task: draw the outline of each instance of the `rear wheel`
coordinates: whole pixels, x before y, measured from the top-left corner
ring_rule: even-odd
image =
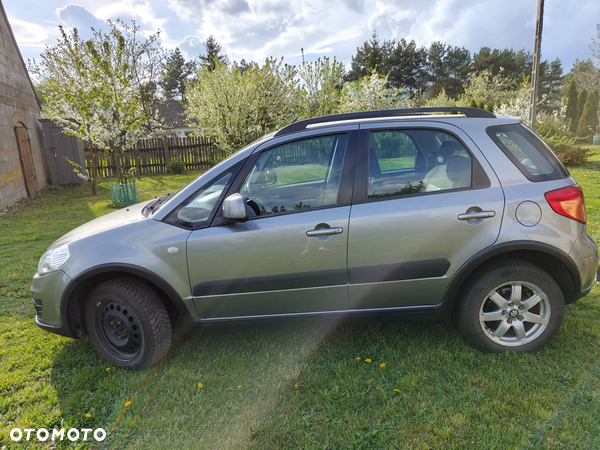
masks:
[[[117,366],[137,370],[148,368],[160,360],[168,351],[171,340],[171,326],[167,311],[155,292],[142,282],[134,279],[118,278],[100,284],[93,289],[85,303],[85,327],[94,347],[103,358]]]
[[[510,261],[496,264],[482,270],[466,285],[459,300],[458,319],[461,330],[470,343],[482,350],[492,352],[514,351],[519,352],[534,352],[546,345],[559,330],[564,314],[564,297],[558,285],[545,271],[534,265],[523,261]]]

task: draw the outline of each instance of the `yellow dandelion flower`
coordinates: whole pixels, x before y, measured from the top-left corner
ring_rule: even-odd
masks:
[[[242,385],[238,385],[237,388],[240,389],[242,388]]]
[[[132,402],[131,401],[127,401],[124,406],[127,407],[129,407],[130,406]]]
[[[297,389],[298,388],[298,384],[294,384],[294,388]]]
[[[393,388],[393,391],[399,393],[400,391],[400,390],[395,388],[394,390]]]
[[[106,368],[106,371],[110,371],[110,368]]]
[[[86,412],[85,417],[90,418],[92,417],[91,414],[87,413]]]
[[[81,415],[80,411],[79,413],[78,411],[77,415]]]
[[[203,388],[203,383],[198,383],[198,388]]]
[[[369,358],[367,358],[366,360],[365,358],[365,362],[370,363],[373,361]]]
[[[386,365],[386,363],[381,363],[380,366],[382,368],[384,368]]]
[[[355,358],[357,361],[361,360],[361,357],[357,357]]]

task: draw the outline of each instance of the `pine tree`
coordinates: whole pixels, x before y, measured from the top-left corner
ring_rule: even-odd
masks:
[[[191,61],[186,62],[178,47],[175,50],[168,55],[165,62],[162,67],[162,76],[159,84],[163,92],[165,99],[169,100],[176,99],[185,100],[185,96],[186,82],[195,69],[195,64]]]
[[[351,61],[351,68],[344,78],[347,81],[356,81],[363,77],[371,74],[374,70],[381,74],[387,74],[390,70],[390,58],[395,45],[395,41],[388,41],[380,42],[377,32],[374,30],[369,40],[364,42],[363,47],[357,47],[356,52]]]
[[[206,54],[199,57],[200,61],[201,61],[200,65],[204,68],[206,68],[210,71],[214,71],[217,65],[221,63],[227,63],[228,59],[226,55],[222,54],[221,53],[222,48],[213,35],[210,35],[204,44],[206,52]]]
[[[592,131],[594,135],[599,134],[599,124],[600,126],[598,114],[600,106],[600,93],[596,90],[595,90],[589,95],[593,97],[591,101],[592,105],[592,111],[589,124]]]
[[[578,107],[578,111],[577,116],[580,121],[583,112],[584,106],[587,100],[588,95],[588,91],[585,88],[579,93],[578,97],[578,101],[577,103]]]
[[[578,96],[575,81],[571,80],[569,84],[564,98],[563,103],[566,107],[566,111],[565,113],[567,121],[569,121],[569,131],[575,133],[578,127],[579,122],[578,107]]]
[[[582,137],[592,137],[598,130],[598,110],[599,96],[598,91],[594,90],[587,97],[580,120],[579,126],[577,130],[577,134]]]

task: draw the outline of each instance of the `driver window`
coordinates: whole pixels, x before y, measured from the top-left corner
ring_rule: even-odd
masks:
[[[305,139],[286,144],[266,151],[259,157],[242,185],[240,192],[246,199],[252,217],[296,211],[312,208],[328,206],[336,204],[347,139],[346,134]]]
[[[187,224],[196,224],[208,220],[212,211],[226,187],[228,186],[232,179],[233,173],[229,172],[207,185],[199,192],[190,201],[177,211],[176,218],[178,222],[183,222]]]

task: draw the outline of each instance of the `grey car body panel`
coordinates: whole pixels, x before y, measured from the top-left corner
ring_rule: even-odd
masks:
[[[243,223],[234,223],[193,231],[187,242],[190,283],[197,293],[202,293],[204,284],[213,287],[218,283],[227,294],[194,296],[194,302],[199,316],[203,318],[344,309],[348,309],[347,279],[346,275],[348,227],[350,206],[305,211],[293,214],[257,217]],[[278,284],[287,278],[289,283],[298,274],[309,274],[314,278],[321,272],[341,271],[345,274],[342,280],[337,276],[331,276],[327,286],[307,279],[307,287],[294,289],[277,289]],[[326,224],[330,227],[340,227],[344,231],[321,241],[306,235],[307,231],[315,229],[318,224]],[[261,277],[265,288],[255,287],[240,290],[239,286],[246,279]]]
[[[146,217],[141,212],[147,202],[103,216],[68,233],[53,244],[69,243],[71,257],[58,272],[33,278],[32,295],[43,300],[43,315],[35,320],[42,328],[76,338],[67,321],[66,304],[74,288],[93,274],[108,270],[139,276],[157,284],[198,322],[317,314],[400,313],[405,317],[413,313],[425,319],[447,317],[458,289],[469,273],[491,257],[513,250],[533,250],[551,255],[562,261],[576,280],[578,292],[588,293],[598,262],[598,251],[583,225],[553,212],[544,197],[545,192],[575,184],[572,178],[541,182],[530,182],[486,134],[486,127],[522,122],[515,118],[472,118],[433,115],[426,116],[380,118],[324,124],[276,137],[268,136],[248,146],[200,176]],[[257,217],[242,223],[226,224],[219,222],[203,229],[191,230],[162,221],[178,206],[220,173],[276,145],[317,135],[401,127],[418,127],[442,129],[458,137],[480,164],[490,180],[489,188],[456,190],[344,205],[283,215]],[[471,206],[494,210],[496,214],[476,225],[456,220]],[[343,232],[323,241],[305,235],[319,224],[342,228]],[[539,205],[541,218],[534,226],[526,216],[536,209],[518,209],[525,201]],[[410,239],[398,239],[398,233],[410,235]]]
[[[131,223],[126,227],[121,227],[105,230],[93,240],[77,241],[69,243],[72,256],[62,269],[72,278],[76,279],[82,273],[94,266],[107,265],[129,264],[143,267],[168,281],[184,300],[191,297],[187,273],[186,240],[190,234],[190,230],[186,230],[155,220],[146,220]]]

